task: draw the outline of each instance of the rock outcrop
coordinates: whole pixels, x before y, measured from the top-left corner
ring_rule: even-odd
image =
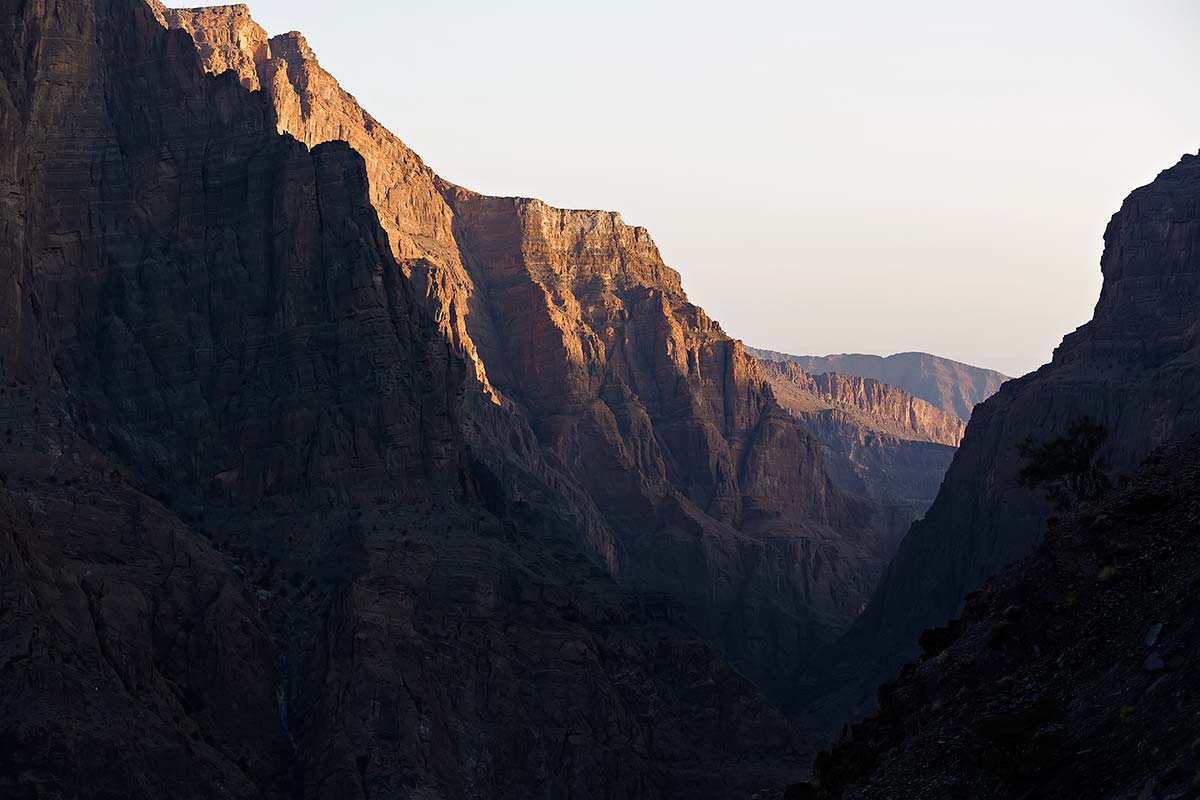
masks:
[[[846,354],[823,356],[800,356],[750,348],[751,353],[764,360],[792,363],[811,374],[830,372],[873,379],[901,389],[966,422],[975,406],[995,393],[1008,378],[1000,373],[929,354],[916,352],[900,353],[885,357],[862,354]]]
[[[609,212],[560,210],[533,199],[485,197],[441,180],[407,147],[362,109],[319,64],[300,33],[267,37],[240,6],[183,11],[155,8],[160,20],[195,37],[205,68],[216,74],[231,68],[243,85],[262,88],[277,128],[310,146],[342,139],[365,157],[370,195],[395,257],[446,338],[468,364],[468,428],[484,416],[496,426],[532,433],[525,445],[548,483],[570,488],[600,524],[593,537],[613,570],[631,585],[682,599],[694,623],[758,683],[778,693],[808,651],[840,633],[859,610],[879,572],[895,524],[889,512],[868,500],[846,497],[828,477],[819,444],[777,405],[754,359],[684,294],[678,273],[665,265],[648,233]],[[476,394],[496,407],[478,408]]]
[[[1008,384],[977,408],[935,503],[905,538],[862,617],[817,671],[818,679],[806,687],[813,708],[832,722],[869,707],[874,686],[915,653],[917,635],[924,628],[940,625],[955,614],[964,596],[1006,565],[1027,555],[1039,543],[1050,508],[1042,493],[1020,486],[1018,444],[1030,435],[1042,441],[1062,434],[1081,417],[1090,416],[1106,427],[1110,435],[1100,455],[1113,477],[1129,473],[1158,445],[1184,439],[1200,429],[1200,407],[1193,388],[1200,382],[1200,301],[1200,157],[1190,155],[1129,196],[1107,227],[1101,266],[1105,281],[1093,320],[1065,338],[1048,366]]]
[[[748,794],[799,769],[794,732],[754,686],[689,625],[677,599],[632,590],[612,577],[626,546],[557,457],[573,453],[570,430],[560,449],[540,447],[536,434],[479,388],[449,328],[431,316],[374,203],[365,159],[341,141],[310,147],[278,132],[275,108],[247,89],[247,61],[230,58],[234,74],[206,75],[200,60],[227,50],[217,37],[199,51],[188,32],[167,30],[141,0],[0,0],[0,570],[0,795],[22,797],[707,797]],[[699,319],[673,328],[664,298],[647,291],[633,297],[656,311],[639,319],[694,372],[662,372],[664,403],[726,399],[710,385],[738,387],[715,428],[682,414],[680,427],[659,439],[710,458],[672,498],[683,520],[703,502],[716,514],[686,533],[729,560],[720,573],[759,587],[711,586],[697,593],[806,610],[801,579],[832,567],[823,557],[843,546],[832,526],[846,512],[815,466],[810,444],[754,382],[739,347]],[[794,535],[778,548],[733,526],[754,517],[765,531],[802,507],[832,543]],[[678,542],[679,563],[658,567],[694,577],[717,567],[682,564],[698,545]],[[253,57],[263,52],[250,26],[229,32]],[[645,422],[629,415],[613,423],[630,431]],[[731,626],[752,613],[730,605]],[[794,559],[762,563],[790,547]],[[768,595],[768,579],[788,587]]]
[[[1055,523],[1034,555],[1002,572],[968,600],[962,618],[922,635],[923,657],[882,689],[879,714],[850,728],[834,748],[818,757],[814,782],[788,790],[787,797],[907,800],[934,797],[1010,798],[1037,797],[1184,798],[1196,794],[1200,767],[1194,722],[1200,706],[1195,666],[1200,657],[1200,541],[1196,527],[1200,506],[1194,487],[1200,479],[1200,441],[1154,453],[1127,488]]]

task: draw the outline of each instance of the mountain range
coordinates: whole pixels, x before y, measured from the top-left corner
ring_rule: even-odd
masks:
[[[1042,370],[1017,380],[927,354],[805,357],[748,349],[691,301],[647,232],[606,211],[556,209],[536,199],[486,196],[445,181],[344,91],[298,32],[268,36],[243,5],[173,10],[153,0],[0,0],[0,633],[0,794],[31,797],[236,798],[716,798],[843,795],[907,770],[895,748],[931,746],[909,735],[928,685],[970,686],[945,659],[975,652],[980,629],[1021,615],[965,595],[1006,569],[1001,596],[1020,594],[1090,523],[1085,515],[1037,561],[1052,509],[1046,496],[1020,483],[1020,443],[1060,435],[1085,416],[1106,427],[1103,467],[1135,488],[1082,514],[1158,513],[1149,496],[1187,494],[1142,460],[1196,432],[1197,166],[1192,156],[1130,196],[1105,233],[1104,289],[1093,321],[1069,336]],[[876,761],[851,742],[811,759],[843,723],[874,712],[875,687],[921,653],[880,713],[856,730],[890,754]],[[1153,553],[1165,553],[1150,529],[1136,528]],[[1013,784],[976,781],[999,797]],[[1015,641],[1050,647],[1021,629]]]
[[[995,371],[977,367],[927,353],[914,352],[898,353],[886,357],[864,354],[844,354],[821,356],[801,356],[767,350],[748,348],[749,352],[763,360],[790,363],[811,374],[836,373],[871,379],[899,388],[966,422],[970,417],[975,406],[996,392],[1009,377]]]
[[[301,34],[266,35],[244,5],[179,11],[136,0],[6,1],[0,23],[3,287],[0,291],[3,489],[0,786],[11,792],[152,796],[712,796],[802,776],[813,745],[779,710],[799,666],[845,630],[866,600],[910,515],[835,482],[820,440],[777,402],[758,362],[688,298],[646,232],[608,212],[559,210],[533,199],[485,197],[442,180],[323,71]]]

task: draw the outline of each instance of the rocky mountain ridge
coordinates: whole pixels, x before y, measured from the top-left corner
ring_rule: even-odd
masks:
[[[780,406],[757,361],[690,300],[646,233],[609,212],[558,210],[532,199],[485,197],[443,181],[340,88],[299,34],[268,37],[243,6],[178,10],[134,0],[0,0],[0,392],[0,515],[0,794],[159,797],[743,797],[802,774],[808,743],[777,709],[799,664],[846,628],[867,597],[892,545],[896,513],[883,502],[838,487],[819,441]]]
[[[825,411],[839,411],[865,428],[906,440],[931,442],[957,448],[966,427],[965,422],[902,390],[874,379],[836,373],[807,374],[796,362],[760,360],[760,365],[781,404],[793,414],[812,414]]]
[[[795,364],[810,374],[831,372],[873,379],[894,386],[928,402],[947,413],[956,415],[964,422],[968,421],[975,406],[996,392],[1008,377],[998,372],[973,366],[930,354],[917,352],[899,353],[884,357],[864,354],[845,354],[822,356],[801,356],[773,351],[750,348],[751,352],[761,359]]]

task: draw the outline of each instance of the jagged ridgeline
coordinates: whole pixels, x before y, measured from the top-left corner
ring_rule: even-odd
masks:
[[[442,181],[338,87],[296,33],[268,39],[242,6],[184,12],[132,0],[0,0],[0,473],[0,795],[148,797],[728,797],[803,777],[806,745],[777,711],[801,662],[844,629],[870,593],[895,534],[895,516],[880,502],[845,491],[830,476],[821,444],[778,404],[755,360],[687,297],[646,233],[605,212],[556,210],[534,200],[484,197]]]
[[[751,353],[764,360],[782,362],[812,374],[836,373],[874,380],[897,388],[927,402],[946,413],[954,415],[964,422],[968,421],[975,406],[995,393],[1008,377],[995,371],[972,366],[928,353],[914,352],[899,353],[884,357],[865,354],[843,354],[824,356],[802,356],[766,350],[751,349]]]

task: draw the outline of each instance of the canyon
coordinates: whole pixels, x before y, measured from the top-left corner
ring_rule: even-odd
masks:
[[[1072,625],[1091,660],[1128,659],[1102,639],[1104,612],[1120,596],[1126,640],[1155,612],[1124,595],[1156,579],[1183,592],[1192,553],[1184,547],[1196,446],[1158,452],[1197,433],[1200,157],[1188,156],[1127,199],[1105,231],[1104,286],[1092,321],[1066,337],[1049,364],[1019,380],[928,354],[801,356],[748,348],[694,303],[646,230],[609,211],[559,209],[532,198],[486,196],[444,180],[343,89],[299,32],[270,36],[242,5],[173,10],[154,0],[0,0],[0,628],[0,794],[20,797],[343,798],[726,798],[888,796],[944,785],[1002,797],[1029,775],[948,773],[952,765],[1043,753],[1005,740],[1000,757],[971,739],[960,761],[936,762],[935,729],[962,741],[987,702],[1035,710]],[[1057,519],[1046,495],[1021,484],[1020,442],[1057,436],[1087,415],[1108,429],[1102,464],[1120,487],[1112,497]],[[1122,582],[1096,581],[1104,560],[1134,558],[1115,542],[1135,541],[1155,558],[1125,563]],[[1179,767],[1174,756],[1111,778],[1125,790]],[[1039,718],[1021,731],[1100,724],[1099,714]],[[1113,703],[1113,683],[1076,664],[1054,681],[1081,676]],[[1037,666],[993,695],[970,694],[1015,672],[1024,658]],[[874,714],[816,760],[812,757],[845,722]],[[1064,576],[1079,604],[1049,586]],[[1092,528],[1115,531],[1113,540],[1087,540]],[[1168,627],[1188,631],[1173,604]]]
[[[597,519],[592,548],[633,585],[682,599],[695,623],[760,685],[776,686],[812,646],[838,635],[860,607],[882,567],[882,544],[896,528],[887,511],[841,493],[828,476],[816,442],[766,393],[757,362],[684,294],[679,274],[664,264],[646,230],[626,225],[615,212],[558,210],[534,199],[485,197],[439,179],[413,152],[362,109],[320,65],[300,33],[268,37],[243,5],[191,10],[154,9],[161,22],[195,37],[203,66],[210,73],[232,72],[243,86],[263,92],[278,130],[310,146],[342,139],[364,157],[370,195],[398,263],[448,343],[467,362],[470,414],[522,432],[527,450],[587,507],[572,513]]]
[[[534,199],[486,197],[444,181],[356,102],[320,64],[300,33],[268,36],[243,5],[183,10],[153,6],[162,24],[193,36],[206,72],[232,72],[243,86],[266,94],[277,129],[311,146],[342,139],[365,157],[370,196],[399,264],[449,344],[467,363],[470,414],[522,432],[529,453],[599,519],[592,547],[630,584],[683,600],[693,622],[757,683],[778,698],[807,652],[841,633],[860,608],[902,533],[931,503],[962,425],[937,413],[875,383],[857,399],[825,402],[821,413],[789,415],[773,367],[752,357],[685,295],[679,273],[664,264],[646,229],[628,226],[613,212],[558,210]],[[835,407],[854,419],[823,411]]]
[[[1,264],[0,447],[0,792],[6,795],[148,797],[480,797],[578,794],[582,797],[720,796],[770,779],[804,770],[796,732],[757,687],[691,625],[682,600],[617,581],[629,550],[571,472],[575,441],[595,436],[611,445],[604,455],[662,470],[649,499],[706,534],[679,529],[674,559],[646,572],[696,578],[692,598],[761,600],[768,613],[752,615],[731,600],[719,608],[769,625],[802,603],[803,553],[859,552],[833,535],[833,523],[852,513],[806,455],[809,440],[740,371],[750,363],[698,310],[682,307],[684,327],[662,291],[628,289],[642,326],[662,348],[663,401],[682,406],[680,425],[662,440],[697,451],[686,472],[647,437],[636,451],[603,437],[647,427],[631,400],[619,420],[598,411],[575,431],[551,419],[541,435],[563,434],[559,451],[543,445],[517,412],[473,383],[472,365],[429,311],[372,205],[365,159],[342,141],[310,147],[277,131],[274,108],[232,76],[205,74],[192,36],[165,28],[152,8],[134,0],[4,2],[0,22]],[[813,535],[779,532],[794,560],[763,562],[770,542],[741,533],[732,523],[752,513],[767,528],[776,510],[811,506]],[[605,215],[583,215],[588,224],[610,224],[604,245],[652,256],[645,238]],[[740,390],[716,422],[687,413],[706,404],[727,382]],[[475,208],[500,224],[531,222],[506,201]],[[829,596],[811,615],[832,628],[849,618]],[[567,393],[603,387],[579,367]],[[623,489],[610,466],[595,478]],[[754,624],[726,639],[751,642]]]
[[[0,790],[36,796],[209,797],[718,797],[759,792],[803,777],[815,742],[780,712],[799,666],[844,632],[867,599],[912,510],[842,485],[853,472],[775,397],[761,364],[690,299],[646,232],[610,212],[558,210],[534,199],[486,197],[442,180],[338,86],[298,33],[268,37],[243,6],[180,10],[138,0],[4,0],[0,27],[0,178],[3,279],[0,283],[0,505],[5,521],[0,542]],[[848,410],[888,392],[827,385],[823,401]],[[877,417],[890,430],[917,423],[919,437],[954,438],[953,430],[894,418],[904,399]]]

